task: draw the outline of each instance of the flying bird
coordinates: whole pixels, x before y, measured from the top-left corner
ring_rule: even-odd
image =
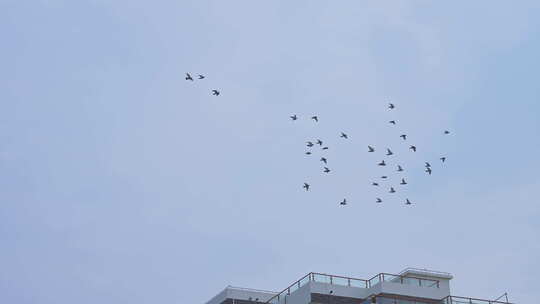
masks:
[[[383,160],[379,163],[377,164],[380,166],[386,166],[386,164],[384,160]]]
[[[212,95],[217,96],[221,95],[219,94],[221,93],[217,90],[212,90]]]
[[[340,205],[344,205],[342,206],[347,205],[346,199],[344,197],[343,201],[340,202]]]
[[[391,150],[387,148],[387,152],[386,155],[388,156],[393,155],[393,152]]]
[[[347,134],[346,134],[342,132],[341,133],[340,137],[347,139],[348,138]]]
[[[321,157],[320,161],[325,162],[323,163],[327,164],[327,159],[325,157]]]
[[[411,205],[412,204],[409,199],[406,199],[406,203],[404,204],[408,205]]]
[[[317,139],[316,143],[320,145],[321,147],[323,143],[320,139],[319,139]]]
[[[389,121],[390,124],[396,125],[396,121],[394,120]]]
[[[397,171],[400,172],[404,171],[402,167],[400,165],[396,166],[398,167]]]
[[[372,185],[375,186],[379,186],[379,184],[375,182],[372,182]]]
[[[203,79],[206,77],[203,75],[199,74],[198,77],[198,79]]]
[[[429,167],[427,167],[425,171],[426,172],[430,175],[431,175],[432,171],[433,170]]]
[[[446,157],[441,157],[440,160],[444,163],[446,159]]]
[[[406,185],[407,183],[403,177],[400,183],[402,185]]]
[[[392,187],[391,186],[389,193],[395,193],[396,192],[394,188]]]
[[[309,142],[306,142],[307,147],[312,147],[314,145],[311,141],[307,141]]]
[[[389,177],[387,176],[381,176],[381,179],[387,179]]]
[[[318,122],[318,116],[312,116],[311,119],[312,119],[316,122]]]
[[[313,153],[309,151],[308,151],[304,153],[307,155],[311,155]]]
[[[310,187],[311,186],[307,183],[304,183],[303,188],[305,188],[306,191],[308,191]]]
[[[425,166],[426,168],[431,167],[430,163],[429,162],[425,162]]]
[[[382,203],[382,200],[380,198],[376,198],[376,202],[378,203]]]
[[[368,147],[368,152],[374,152],[375,150],[373,147],[369,146]]]
[[[417,146],[411,145],[409,149],[413,150],[413,152],[416,152],[417,148],[415,147]]]
[[[298,118],[296,114],[293,115],[289,117],[294,121],[296,121]]]
[[[406,140],[407,135],[406,134],[403,134],[399,136],[404,140]]]
[[[389,103],[388,109],[389,108],[390,109],[394,109],[395,107],[393,103]]]
[[[188,73],[186,73],[186,75],[185,79],[188,80],[193,81],[193,80],[192,76]]]
[[[329,148],[326,146],[321,149],[323,150],[327,150]]]
[[[325,173],[329,173],[331,171],[328,167],[324,167],[324,171]]]
[[[446,134],[450,134],[451,133],[447,130],[445,130],[444,133],[444,134],[448,135]]]

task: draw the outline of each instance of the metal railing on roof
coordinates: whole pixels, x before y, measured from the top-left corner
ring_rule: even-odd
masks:
[[[275,291],[272,291],[264,290],[249,288],[239,287],[228,285],[227,288],[230,289],[240,290],[245,291],[256,292],[263,293],[274,294],[274,295],[279,293]]]
[[[441,304],[513,304],[513,303],[505,301],[504,302],[495,300],[486,300],[474,298],[466,297],[453,296],[449,296],[441,300]]]

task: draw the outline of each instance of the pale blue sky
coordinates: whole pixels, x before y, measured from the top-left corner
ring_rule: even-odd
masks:
[[[453,294],[493,299],[507,290],[515,303],[534,303],[540,296],[536,278],[540,272],[539,172],[540,166],[540,85],[540,5],[539,1],[343,1],[46,1],[0,0],[0,296],[1,303],[203,303],[229,284],[277,291],[311,270],[367,278],[379,272],[396,272],[407,266],[425,267],[454,273]],[[381,206],[372,202],[377,194],[368,182],[382,170],[373,165],[383,157],[365,153],[367,144],[392,147],[408,169],[409,187],[399,197],[411,197],[415,208],[405,208],[400,200],[390,198]],[[318,161],[304,158],[304,140],[320,137],[331,145],[328,155],[333,173],[323,177]],[[409,153],[386,122],[394,117],[419,148],[418,154]],[[444,152],[449,162],[428,178],[422,171],[423,160],[434,161]],[[303,120],[293,124],[287,116],[319,114],[319,125]],[[208,75],[204,81],[188,83],[182,79],[186,71]],[[391,114],[385,108],[389,99],[399,107]],[[351,204],[344,209],[336,205],[345,195]],[[351,135],[346,144],[337,137],[342,130]],[[300,188],[305,180],[314,186],[308,194]],[[209,95],[211,88],[222,89],[218,98]],[[450,137],[440,137],[444,128],[453,131]]]

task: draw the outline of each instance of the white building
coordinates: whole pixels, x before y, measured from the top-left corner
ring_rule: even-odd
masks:
[[[408,268],[398,274],[380,273],[369,279],[360,279],[312,272],[299,279],[280,292],[275,292],[235,287],[229,286],[205,304],[249,304],[260,303],[283,304],[417,304],[503,304],[511,303],[505,298],[494,300],[485,300],[451,295],[450,280],[454,277],[449,273],[420,269]]]

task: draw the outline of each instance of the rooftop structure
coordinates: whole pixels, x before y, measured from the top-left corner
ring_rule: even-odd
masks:
[[[276,292],[243,288],[229,286],[205,304],[253,304],[258,303],[281,304],[512,304],[506,299],[487,300],[450,295],[450,281],[453,277],[450,273],[434,271],[425,269],[407,268],[398,274],[380,273],[369,279],[365,279],[311,272],[300,278],[281,291]]]

